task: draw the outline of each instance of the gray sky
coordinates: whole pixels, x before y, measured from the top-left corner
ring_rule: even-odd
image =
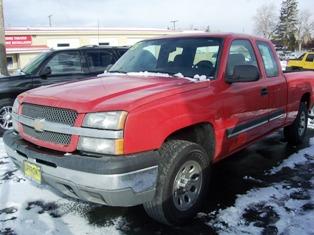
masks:
[[[187,30],[193,27],[204,29],[209,24],[211,31],[239,32],[252,33],[253,29],[253,23],[252,19],[256,12],[257,8],[265,3],[273,3],[279,15],[281,0],[167,0],[137,0],[133,1],[129,0],[59,0],[4,0],[4,13],[6,26],[12,27],[15,26],[48,26],[48,15],[52,14],[52,20],[53,26],[76,26],[80,27],[89,26],[97,27],[97,20],[101,27],[149,27],[166,28],[171,25],[170,20],[178,20],[177,26],[178,28]],[[314,16],[314,0],[299,0],[299,9],[309,9]]]

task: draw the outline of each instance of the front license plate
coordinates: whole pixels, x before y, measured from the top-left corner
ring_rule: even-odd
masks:
[[[36,165],[36,164],[26,161],[24,161],[24,173],[27,178],[29,178],[39,184],[41,184],[41,170],[40,166]]]

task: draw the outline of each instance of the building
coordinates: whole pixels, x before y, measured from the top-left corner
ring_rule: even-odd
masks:
[[[8,68],[11,72],[23,67],[34,57],[38,54],[53,49],[59,49],[74,48],[82,46],[91,45],[129,46],[141,40],[152,37],[156,37],[173,33],[175,32],[166,29],[144,28],[55,28],[51,27],[39,28],[24,28],[10,28],[6,29],[5,33]]]

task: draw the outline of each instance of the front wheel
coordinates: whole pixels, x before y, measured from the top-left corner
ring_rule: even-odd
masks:
[[[5,131],[13,128],[12,120],[12,112],[13,100],[9,99],[2,99],[4,100],[0,100],[0,136],[2,136]]]
[[[160,152],[161,154],[161,160],[159,166],[159,173],[154,201],[144,203],[144,209],[150,217],[162,223],[170,225],[181,224],[194,217],[198,211],[208,188],[210,163],[210,159],[203,148],[197,144],[191,142],[179,140],[171,140],[163,145]]]
[[[302,143],[305,137],[307,129],[308,119],[308,113],[307,106],[305,102],[301,102],[297,116],[294,122],[290,125],[284,128],[284,134],[289,144],[297,145],[298,144]]]

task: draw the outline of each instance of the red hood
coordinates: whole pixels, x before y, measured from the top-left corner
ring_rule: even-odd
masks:
[[[208,82],[201,82],[195,83],[185,79],[172,77],[167,78],[161,77],[125,76],[107,76],[105,77],[64,84],[57,84],[38,88],[27,92],[20,96],[22,102],[26,102],[45,105],[68,108],[74,109],[81,113],[102,111],[109,110],[124,110],[129,111],[139,105],[158,99],[189,90],[198,88],[208,86]]]

